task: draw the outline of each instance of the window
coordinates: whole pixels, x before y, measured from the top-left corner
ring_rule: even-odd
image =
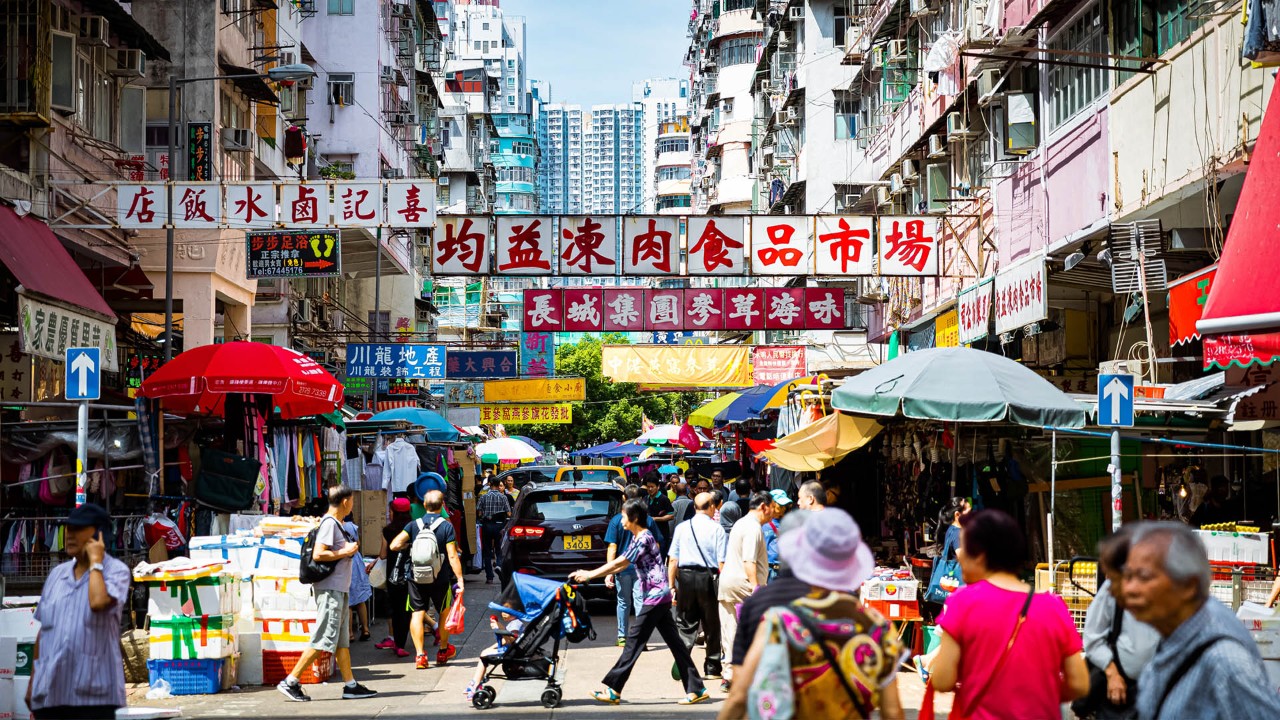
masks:
[[[850,20],[848,16],[848,6],[844,3],[838,3],[834,6],[833,43],[834,48],[841,48],[845,47],[847,30]]]
[[[354,104],[354,75],[350,73],[332,73],[328,75],[329,105],[349,106]]]
[[[1033,151],[1038,143],[1038,135],[1036,125],[1036,95],[1031,93],[1006,94],[1005,105],[1006,114],[1005,135],[1005,151],[1015,154],[1024,154]]]
[[[754,0],[722,0],[722,12],[726,12],[738,10],[753,9],[755,5]]]
[[[1051,132],[1090,106],[1108,90],[1108,70],[1102,67],[1079,67],[1063,65],[1050,65],[1047,71],[1047,130]],[[1109,52],[1101,2],[1094,5],[1064,27],[1049,41],[1048,47],[1068,56],[1071,52],[1096,53],[1103,57]],[[1011,116],[1015,110],[1011,104],[1009,109]]]
[[[689,195],[678,195],[676,196],[663,196],[658,198],[656,204],[656,210],[660,211],[673,208],[687,208],[691,207],[691,199]]]
[[[1139,57],[1150,57],[1162,55],[1189,38],[1192,33],[1201,26],[1210,13],[1203,11],[1192,11],[1198,3],[1189,0],[1114,0],[1111,6],[1114,40],[1117,54]],[[1131,74],[1121,71],[1116,80],[1122,81]],[[1138,65],[1120,61],[1121,65]]]
[[[354,15],[354,6],[355,0],[328,0],[328,14],[333,15]]]
[[[727,67],[740,64],[756,63],[756,47],[759,41],[759,35],[750,35],[730,38],[721,42],[718,47],[718,61],[721,67]]]
[[[376,338],[386,338],[390,337],[390,310],[384,310],[376,314],[372,311],[368,311],[367,321],[370,330]]]
[[[74,35],[58,32],[52,32],[52,107],[70,112],[74,109],[75,97],[75,72],[76,56]]]
[[[514,59],[508,59],[507,62],[507,68],[510,69],[514,69],[515,65],[515,63]]]
[[[657,172],[657,178],[660,181],[673,180],[686,180],[691,178],[691,169],[687,166],[672,166],[659,168]]]
[[[662,138],[657,141],[656,146],[656,153],[659,155],[666,153],[677,152],[687,152],[689,149],[689,143],[687,138]]]
[[[515,154],[519,154],[530,155],[534,154],[534,146],[532,142],[524,141],[517,141],[512,143],[512,152]]]
[[[126,86],[121,89],[119,115],[120,138],[118,143],[121,148],[132,154],[144,154],[146,149],[145,137],[146,129],[146,87]]]
[[[507,77],[507,87],[512,90],[515,86],[515,77]]]
[[[116,118],[115,108],[116,82],[106,71],[107,48],[95,47],[83,47],[76,55],[76,70],[74,86],[74,106],[76,111],[75,122],[96,139],[113,142],[113,124]]]
[[[507,105],[511,107],[515,106],[515,95],[507,95]]]
[[[855,92],[836,90],[833,95],[835,104],[835,139],[842,140],[855,139],[857,130],[857,118],[859,110],[858,96]]]
[[[482,25],[482,30],[486,31],[490,29],[490,23],[488,22],[483,22]]]
[[[474,41],[473,46],[474,46],[474,50],[479,51],[481,50],[481,41],[476,40],[478,41]]]

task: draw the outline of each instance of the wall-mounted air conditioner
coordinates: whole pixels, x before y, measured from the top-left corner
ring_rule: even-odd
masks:
[[[117,77],[140,77],[145,74],[145,56],[141,50],[123,49],[116,51],[116,65],[110,70],[110,74]]]
[[[221,131],[221,145],[224,150],[230,152],[250,152],[253,148],[253,130],[246,128],[223,128]]]
[[[947,138],[949,142],[954,142],[967,139],[974,137],[975,133],[971,130],[960,112],[950,112],[947,116]]]
[[[98,16],[80,16],[79,21],[79,28],[78,41],[81,45],[106,47],[109,43],[109,23],[105,18]]]
[[[936,158],[945,157],[947,154],[946,140],[940,135],[935,134],[928,137],[928,158]]]
[[[909,46],[907,40],[903,39],[890,40],[887,47],[888,61],[892,63],[907,61],[908,50]]]
[[[889,188],[884,186],[877,186],[875,189],[876,204],[878,208],[887,206],[892,203],[892,198]]]
[[[909,159],[903,161],[901,172],[903,182],[907,185],[913,185],[917,182],[919,177],[915,161]]]
[[[889,185],[890,193],[893,195],[900,195],[906,192],[906,186],[900,173],[894,173],[890,175]]]

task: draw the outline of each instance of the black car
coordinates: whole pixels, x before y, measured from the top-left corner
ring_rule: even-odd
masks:
[[[610,521],[620,510],[623,500],[622,491],[613,483],[593,482],[553,482],[532,484],[521,491],[505,533],[501,550],[501,579],[505,587],[513,573],[527,573],[560,580],[566,579],[571,572],[581,569],[593,569],[606,563],[607,546],[604,537]],[[587,588],[589,594],[606,596],[609,592],[600,579]]]

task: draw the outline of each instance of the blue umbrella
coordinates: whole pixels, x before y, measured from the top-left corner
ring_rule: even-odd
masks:
[[[436,442],[452,442],[458,440],[460,433],[454,426],[437,413],[423,408],[413,407],[401,407],[380,412],[372,416],[371,421],[406,421],[413,425],[423,427],[428,440]]]
[[[740,396],[716,416],[715,420],[717,424],[730,423],[738,423],[757,418],[761,415],[753,406],[762,406],[775,391],[773,387],[767,386],[758,386],[740,392]]]

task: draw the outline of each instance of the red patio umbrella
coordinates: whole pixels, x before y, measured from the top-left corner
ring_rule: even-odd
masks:
[[[284,419],[334,412],[343,402],[343,385],[312,358],[291,349],[256,342],[236,341],[227,343],[204,346],[185,351],[163,365],[143,382],[138,392],[140,397],[165,399],[164,408],[173,412],[213,415],[222,413],[225,395],[229,393],[272,395],[274,405]]]

